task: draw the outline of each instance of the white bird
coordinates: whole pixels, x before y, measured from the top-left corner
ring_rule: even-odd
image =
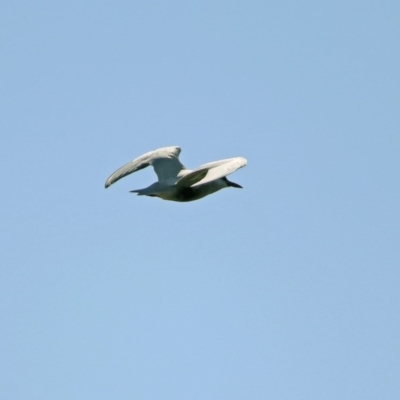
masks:
[[[230,181],[225,177],[247,164],[247,160],[242,157],[237,157],[213,162],[202,165],[194,170],[187,169],[180,161],[178,157],[181,151],[181,147],[174,146],[161,148],[157,150],[149,152],[137,158],[121,167],[112,174],[107,180],[105,184],[105,189],[120,179],[128,175],[146,167],[152,165],[158,177],[158,181],[146,188],[130,191],[139,195],[157,197],[166,200],[182,202],[197,200],[224,188],[229,187],[243,188],[238,184]]]

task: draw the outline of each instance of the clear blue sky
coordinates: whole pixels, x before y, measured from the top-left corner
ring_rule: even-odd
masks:
[[[287,1],[3,1],[0,7],[1,69],[0,165],[2,176],[1,204],[0,327],[0,398],[5,400],[214,399],[341,400],[400,399],[400,1]],[[189,167],[228,157],[245,156],[249,164],[231,177],[245,188],[227,189],[196,202],[183,204],[132,195],[127,191],[146,186],[156,180],[152,169],[143,170],[104,190],[104,180],[120,165],[148,151],[168,145],[182,146],[181,161]]]

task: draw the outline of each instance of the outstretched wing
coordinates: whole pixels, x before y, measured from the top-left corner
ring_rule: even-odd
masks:
[[[185,168],[181,163],[178,158],[181,151],[180,147],[175,146],[171,147],[167,147],[146,153],[121,167],[114,172],[105,182],[105,188],[106,188],[125,176],[152,165],[158,177],[159,182],[170,184],[174,184],[180,171]]]
[[[192,187],[204,184],[218,179],[226,176],[232,173],[238,169],[243,167],[247,164],[247,160],[242,157],[237,157],[213,162],[205,164],[185,175],[177,181],[176,185],[187,187],[192,186]]]

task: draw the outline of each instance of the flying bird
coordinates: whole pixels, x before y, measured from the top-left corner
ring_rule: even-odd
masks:
[[[142,189],[132,190],[131,192],[140,195],[150,196],[172,201],[185,202],[197,200],[216,192],[221,189],[228,187],[243,188],[239,184],[229,181],[226,176],[243,167],[247,164],[247,160],[242,157],[231,158],[213,162],[202,165],[194,170],[189,170],[180,162],[179,157],[182,148],[176,146],[171,146],[158,149],[147,153],[126,164],[115,171],[105,182],[105,189],[120,179],[141,169],[152,166],[159,180],[146,188]]]

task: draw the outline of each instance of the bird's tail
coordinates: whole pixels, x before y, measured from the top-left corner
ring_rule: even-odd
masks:
[[[143,196],[144,195],[152,197],[156,197],[156,194],[152,193],[151,194],[148,190],[144,189],[139,189],[135,190],[131,190],[130,193],[135,193],[139,196]]]

